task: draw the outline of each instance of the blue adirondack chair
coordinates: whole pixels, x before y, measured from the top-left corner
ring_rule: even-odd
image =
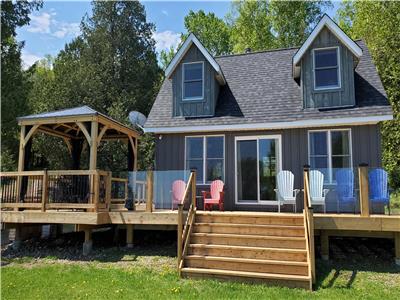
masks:
[[[354,212],[355,210],[356,199],[354,195],[354,174],[352,169],[341,169],[336,172],[336,179],[337,185],[336,189],[338,198],[338,212],[340,212],[340,206],[343,205],[353,204],[354,208]]]
[[[375,203],[380,203],[388,206],[389,214],[390,214],[389,196],[388,181],[388,176],[386,171],[382,169],[374,169],[369,172],[369,198],[372,206]]]

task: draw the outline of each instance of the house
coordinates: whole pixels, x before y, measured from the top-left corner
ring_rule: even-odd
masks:
[[[393,119],[393,115],[380,79],[365,42],[361,40],[353,41],[326,14],[300,48],[281,49],[213,57],[192,33],[181,47],[165,71],[165,78],[145,125],[145,131],[156,134],[156,170],[197,169],[197,189],[205,189],[212,180],[221,179],[226,183],[225,210],[239,210],[276,211],[276,175],[279,170],[289,170],[295,174],[295,188],[302,189],[302,169],[307,163],[313,168],[323,169],[326,183],[335,183],[335,168],[355,168],[361,163],[366,163],[373,167],[381,166],[381,143],[380,122]],[[302,200],[298,199],[298,208],[302,207]]]

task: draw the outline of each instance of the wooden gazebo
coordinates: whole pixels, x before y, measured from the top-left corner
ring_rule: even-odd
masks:
[[[127,167],[128,171],[137,171],[137,150],[139,134],[136,130],[125,125],[87,106],[74,108],[26,116],[18,118],[18,122],[21,127],[18,167],[18,172],[4,172],[0,175],[2,180],[1,197],[1,208],[18,210],[23,209],[39,209],[43,211],[54,209],[84,209],[90,211],[96,211],[103,209],[110,210],[111,199],[112,181],[123,183],[127,195],[127,179],[112,178],[111,172],[98,170],[97,165],[97,150],[101,141],[110,140],[122,140],[128,144]],[[53,170],[33,171],[28,169],[30,156],[32,137],[39,132],[62,138],[65,142],[72,159],[72,168],[68,170]],[[89,147],[89,170],[79,170],[81,154],[85,147]]]

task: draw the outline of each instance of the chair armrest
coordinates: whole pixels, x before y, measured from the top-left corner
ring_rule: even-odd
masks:
[[[300,189],[294,189],[293,194],[295,198],[300,191]]]
[[[201,192],[203,196],[203,198],[206,198],[209,194],[210,196],[210,192],[206,191],[201,191]]]
[[[223,203],[224,201],[224,196],[225,192],[223,191],[221,191],[220,194],[220,202]]]
[[[327,197],[326,196],[330,190],[328,189],[323,189],[323,197]]]
[[[278,189],[274,189],[275,192],[278,193]]]

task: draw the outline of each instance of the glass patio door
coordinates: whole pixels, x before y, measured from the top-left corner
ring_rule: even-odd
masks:
[[[236,203],[249,204],[276,204],[276,194],[274,190],[276,187],[276,178],[277,172],[281,169],[280,142],[280,136],[264,136],[260,137],[236,137]]]

